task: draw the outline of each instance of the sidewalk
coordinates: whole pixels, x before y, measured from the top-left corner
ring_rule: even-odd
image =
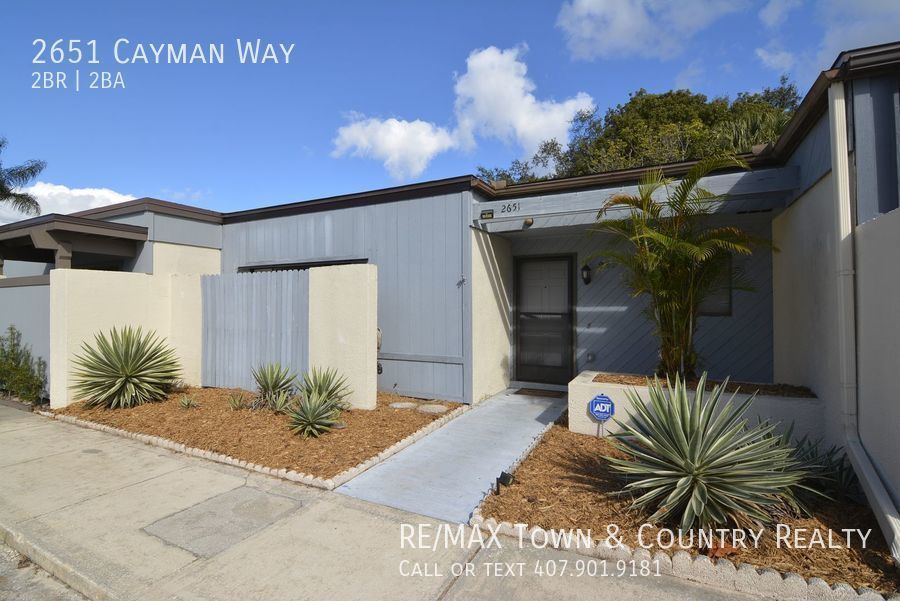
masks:
[[[566,399],[521,395],[508,392],[493,396],[443,427],[336,489],[338,493],[423,515],[457,523],[466,523],[472,512],[491,488],[498,476],[520,458],[537,436],[566,409]]]
[[[535,561],[584,558],[551,550],[514,550],[512,538],[503,549],[400,549],[400,523],[438,525],[438,521],[329,492],[312,489],[133,442],[0,406],[0,532],[5,542],[90,599],[266,599],[415,600],[426,599],[625,599],[751,599],[745,595],[698,586],[673,578],[537,577],[530,573]],[[485,562],[526,562],[525,577],[489,577],[480,570],[476,576],[456,578],[450,574],[452,563],[469,561],[481,566]],[[400,572],[402,561],[416,562],[433,576],[403,576]],[[0,599],[11,595],[0,580]]]

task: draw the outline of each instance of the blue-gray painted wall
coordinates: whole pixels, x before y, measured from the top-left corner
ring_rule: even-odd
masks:
[[[855,166],[857,223],[862,223],[897,208],[900,201],[900,164],[900,76],[893,74],[878,77],[857,79],[852,81],[852,120],[853,134],[852,143]]]
[[[201,276],[203,311],[202,371],[201,376],[203,386],[236,387],[252,390],[256,387],[250,370],[263,364],[279,363],[299,375],[308,370],[309,306],[309,284],[308,271],[286,271],[251,273],[234,273]]]
[[[22,342],[30,347],[33,357],[43,358],[49,365],[50,355],[50,287],[48,283],[43,285],[8,287],[0,288],[0,332],[5,333],[7,328],[11,325],[15,326],[22,335]]]
[[[640,298],[633,298],[623,283],[621,270],[610,268],[594,273],[590,284],[585,284],[576,274],[576,372],[591,370],[645,374],[652,373],[658,365],[658,343],[651,323],[644,312],[647,302]],[[705,316],[700,318],[696,338],[696,348],[700,357],[700,369],[707,369],[713,378],[731,377],[742,381],[771,382],[773,376],[772,287],[771,250],[761,249],[748,259],[735,258],[735,266],[743,268],[755,288],[753,292],[733,291],[731,317]],[[510,235],[513,255],[517,257],[572,254],[577,256],[576,268],[580,268],[598,249],[611,242],[603,235],[588,235],[583,225],[569,228],[552,228],[544,231],[536,230]],[[770,238],[770,214],[732,217],[729,221],[761,237]],[[590,266],[597,268],[596,259]]]
[[[364,259],[378,266],[378,324],[382,331],[382,347],[378,357],[384,372],[378,376],[378,389],[419,397],[467,400],[465,322],[469,252],[468,205],[463,192],[440,196],[399,201],[228,224],[223,227],[223,273],[234,273],[240,268],[263,264],[353,259]]]
[[[789,204],[801,196],[823,176],[831,170],[830,130],[827,114],[820,118],[797,147],[787,161],[787,165],[799,167],[799,184],[788,200]]]

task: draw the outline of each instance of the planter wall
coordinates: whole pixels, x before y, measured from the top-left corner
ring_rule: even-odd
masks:
[[[604,423],[603,430],[606,434],[618,432],[622,428],[613,420],[626,421],[631,410],[631,404],[626,395],[626,390],[633,389],[645,400],[649,399],[647,386],[630,386],[592,381],[599,372],[591,371],[583,371],[568,384],[569,430],[582,434],[597,435],[601,432],[598,423],[588,413],[588,402],[597,395],[604,394],[615,402],[615,418]],[[793,423],[794,427],[793,433],[796,438],[807,435],[813,440],[819,439],[822,435],[823,422],[822,403],[820,399],[758,395],[751,405],[747,415],[751,423],[756,423],[757,419],[780,422],[782,430]],[[749,394],[735,394],[735,403],[748,399]],[[724,402],[732,396],[728,393],[722,396]]]

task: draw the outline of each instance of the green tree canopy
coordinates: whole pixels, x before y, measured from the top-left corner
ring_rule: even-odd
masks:
[[[30,160],[20,165],[8,167],[3,166],[2,160],[0,160],[0,204],[5,204],[26,215],[40,215],[40,207],[38,201],[30,194],[20,191],[37,177],[46,166],[45,162],[37,160]],[[7,142],[6,138],[0,137],[0,154],[5,149]]]
[[[800,98],[797,87],[783,75],[778,86],[755,93],[741,92],[733,102],[724,97],[712,98],[686,90],[674,90],[657,94],[641,89],[631,94],[627,102],[608,109],[604,114],[597,110],[577,114],[571,125],[569,146],[565,150],[557,140],[545,141],[531,160],[516,160],[507,168],[478,168],[478,175],[487,180],[504,180],[510,183],[520,183],[553,177],[567,177],[696,159],[716,155],[747,152],[756,144],[774,142],[799,104]]]

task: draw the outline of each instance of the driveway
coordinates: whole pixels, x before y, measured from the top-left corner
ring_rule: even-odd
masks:
[[[409,538],[401,545],[402,527],[435,531],[443,522],[334,493],[309,488],[54,421],[0,405],[0,530],[4,542],[91,599],[338,599],[342,600],[499,599],[749,599],[746,595],[699,586],[669,577],[605,578],[536,576],[533,568],[541,562],[584,559],[576,555],[550,550],[519,549],[507,538],[502,549],[444,545],[409,548]],[[487,565],[522,565],[522,575],[489,575]],[[469,576],[454,576],[452,567],[470,562],[475,571]],[[0,598],[15,598],[14,585],[0,579]]]

